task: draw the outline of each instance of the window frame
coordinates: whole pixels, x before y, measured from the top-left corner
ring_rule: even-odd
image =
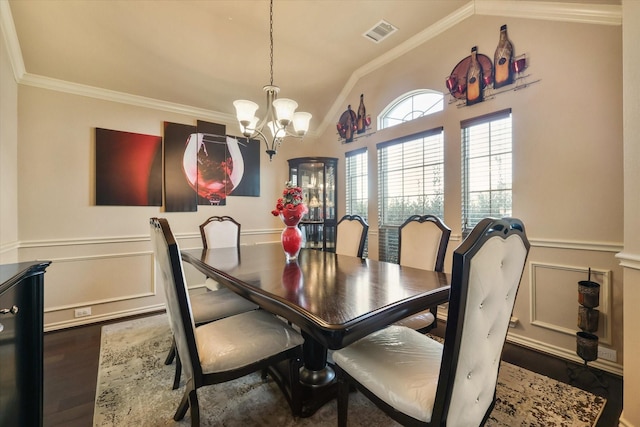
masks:
[[[378,130],[385,129],[423,117],[438,113],[444,111],[444,93],[431,89],[418,89],[405,93],[394,100],[387,105],[378,116],[377,125],[378,123]],[[414,99],[420,95],[439,95],[440,99],[429,108],[425,110],[416,110],[414,104]],[[410,102],[412,103],[411,109],[402,119],[396,118],[391,119],[389,116],[392,112],[404,104]],[[406,116],[413,116],[417,111],[422,113],[416,117],[413,117],[407,120]],[[434,110],[433,109],[437,104],[441,104],[442,108]],[[393,124],[388,124],[389,120],[399,121]]]
[[[361,215],[366,221],[368,216],[369,185],[368,178],[369,178],[368,169],[368,147],[365,147],[354,150],[345,153],[345,213],[348,215]],[[351,180],[355,178],[365,179],[364,180],[366,190],[363,198],[356,197],[355,200],[351,195],[353,192],[352,184]],[[358,157],[364,155],[363,164],[364,173],[355,175],[350,172],[351,163],[351,159]],[[353,208],[353,201],[364,201],[365,210],[361,211]]]
[[[460,122],[461,142],[461,229],[463,237],[469,234],[482,217],[500,217],[512,215],[513,206],[513,120],[511,108],[465,120]],[[478,170],[471,171],[470,162],[486,157],[488,161],[488,170],[480,170],[488,176],[489,184],[486,189],[481,191],[477,190],[471,191],[472,183],[469,178],[473,175],[478,176]],[[468,140],[473,127],[488,125],[488,130],[485,137],[486,141],[475,141],[486,145],[485,154],[472,156],[469,152],[473,141]],[[471,193],[488,193],[489,209],[476,216],[471,214],[481,210],[471,208]],[[496,132],[491,128],[501,121],[509,118],[509,135],[505,138],[498,128]],[[506,168],[499,165],[507,158],[510,167],[507,181],[509,185],[505,188],[501,188],[500,179]],[[502,195],[502,199],[508,206],[493,204],[493,200]],[[503,146],[506,141],[509,145],[509,150],[498,150],[498,146]],[[475,147],[474,151],[482,151]],[[497,176],[499,181],[494,182]]]
[[[423,215],[429,213],[443,218],[445,209],[444,198],[445,161],[444,156],[444,126],[431,129],[377,144],[378,202],[379,260],[397,262],[397,246],[398,230],[400,226],[410,215],[417,214]],[[394,164],[390,164],[388,154],[385,150],[389,148],[418,141],[422,144],[420,161],[416,162],[412,152],[402,153],[399,161],[393,160]],[[417,176],[422,176],[422,191],[414,194],[405,192],[408,188],[404,183],[404,178],[412,175],[411,171],[419,169]],[[389,195],[389,175],[402,175],[403,182],[399,184],[402,188],[400,195]],[[388,212],[388,202],[392,199],[399,200],[404,209],[395,221]],[[439,173],[434,179],[440,183],[434,186],[440,189],[435,192],[427,192],[426,177],[435,171]],[[440,210],[426,212],[425,203],[433,203],[433,197],[440,198],[439,204]],[[421,200],[422,206],[418,206],[418,209],[411,209],[411,205],[406,206],[406,200],[411,198]],[[426,145],[431,137],[437,137],[439,145],[436,150],[429,150]],[[434,161],[425,161],[425,157],[434,158]]]

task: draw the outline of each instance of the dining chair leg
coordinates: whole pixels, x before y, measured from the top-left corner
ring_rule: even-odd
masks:
[[[190,414],[191,420],[191,427],[200,427],[199,406],[197,395],[197,390],[195,389],[189,392],[189,398]]]
[[[172,340],[172,344],[164,363],[166,365],[170,365],[173,361],[175,357],[176,353],[176,351],[175,336]]]
[[[347,425],[348,403],[350,386],[348,381],[344,377],[338,366],[336,366],[336,372],[338,379],[338,392],[337,401],[338,423],[338,427],[346,427]]]
[[[172,387],[173,391],[179,388],[180,381],[182,368],[180,358],[176,351],[175,357],[176,363],[176,367],[174,375],[174,381]]]
[[[187,410],[189,409],[190,399],[190,395],[191,391],[189,391],[185,390],[185,392],[179,405],[174,415],[174,419],[175,421],[179,421],[183,419],[186,414]],[[193,393],[196,390],[192,390]]]

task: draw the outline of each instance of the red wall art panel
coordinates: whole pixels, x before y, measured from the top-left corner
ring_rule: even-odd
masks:
[[[162,137],[97,128],[95,132],[95,140],[96,154],[95,158],[96,176],[96,205],[147,206],[162,206]]]

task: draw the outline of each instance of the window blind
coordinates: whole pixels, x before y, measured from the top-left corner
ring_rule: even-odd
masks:
[[[368,214],[368,176],[367,153],[367,148],[352,151],[345,154],[346,174],[346,214],[353,215],[359,215],[366,219]]]
[[[510,216],[512,211],[512,121],[511,110],[509,109],[461,122],[462,158],[462,229],[463,235],[468,234],[479,221],[486,217],[499,217]]]
[[[416,214],[431,214],[442,217],[444,213],[444,142],[443,127],[434,129],[377,145],[378,157],[378,176],[379,258],[383,261],[397,262],[398,240],[398,227],[410,216]]]

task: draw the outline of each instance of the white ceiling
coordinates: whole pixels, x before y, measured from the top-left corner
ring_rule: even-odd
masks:
[[[239,98],[251,99],[260,104],[259,116],[266,106],[262,86],[269,83],[269,0],[8,0],[25,74],[50,78],[187,106],[228,115],[235,113],[231,102]],[[425,30],[465,11],[472,13],[481,0],[274,0],[274,84],[281,87],[280,96],[294,99],[300,103],[299,110],[313,113],[311,131],[317,130],[322,122],[335,121],[337,114],[332,108],[354,74],[391,51],[400,49]],[[361,35],[383,19],[400,29],[377,45]],[[621,0],[582,0],[582,4],[598,4],[619,5]],[[529,3],[517,0],[501,4]]]

